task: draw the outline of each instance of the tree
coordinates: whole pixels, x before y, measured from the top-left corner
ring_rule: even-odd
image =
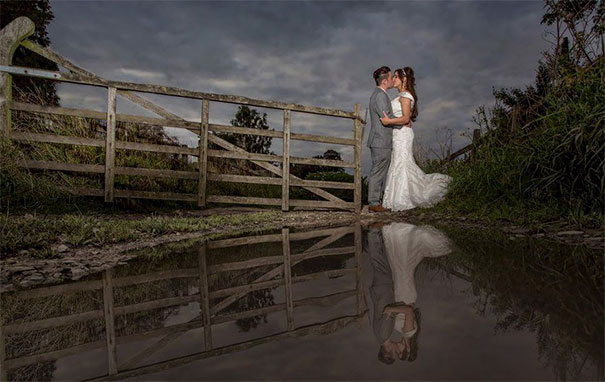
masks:
[[[269,150],[272,141],[272,137],[226,133],[219,133],[216,135],[239,147],[244,149],[249,152],[256,153],[269,154]],[[235,115],[235,118],[230,121],[233,126],[250,128],[264,130],[268,130],[267,117],[267,113],[260,113],[256,110],[243,105],[238,107],[238,110]]]
[[[308,174],[315,173],[326,172],[339,173],[343,173],[345,169],[338,167],[325,166],[309,165],[293,165],[291,170],[291,174],[299,177],[305,179]],[[338,160],[342,160],[341,155],[334,150],[329,149],[324,154],[312,157],[317,159]]]
[[[49,0],[27,1],[17,1],[11,0],[0,2],[0,28],[3,28],[17,17],[25,16],[31,19],[35,25],[35,29],[34,34],[28,38],[42,47],[48,47],[51,43],[46,29],[48,24],[54,19]],[[59,98],[56,92],[55,83],[47,80],[25,77],[13,76],[13,92],[15,99],[26,101],[30,98],[47,105],[59,106]],[[46,70],[58,71],[57,64],[38,55],[21,46],[18,47],[13,56],[13,65],[36,68]]]

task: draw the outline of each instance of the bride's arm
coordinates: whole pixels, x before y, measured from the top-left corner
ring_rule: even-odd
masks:
[[[402,111],[402,116],[394,118],[388,118],[385,113],[384,117],[380,119],[383,125],[387,126],[394,125],[407,125],[410,123],[411,107],[411,100],[407,98],[403,97],[399,97],[399,102],[401,103]]]

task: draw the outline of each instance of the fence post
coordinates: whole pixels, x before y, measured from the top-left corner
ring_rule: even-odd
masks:
[[[283,150],[282,173],[282,211],[289,211],[289,187],[290,165],[290,123],[291,121],[290,110],[285,109],[283,119]]]
[[[107,349],[108,363],[108,374],[110,375],[117,374],[117,356],[114,314],[114,305],[111,268],[103,272],[103,300]]]
[[[209,296],[209,285],[206,254],[207,250],[206,242],[200,245],[198,252],[198,263],[200,275],[199,285],[200,307],[202,311],[202,316],[204,331],[204,335],[205,351],[210,351],[213,347],[212,343],[211,324],[211,318]]]
[[[201,119],[200,132],[198,166],[198,201],[197,203],[198,207],[204,207],[206,204],[207,171],[208,134],[209,114],[209,101],[205,99],[202,100]]]
[[[35,27],[33,22],[28,17],[19,17],[14,20],[4,27],[0,32],[0,65],[11,66],[13,55],[16,49],[23,40],[34,33]],[[10,104],[12,100],[12,75],[3,72],[0,76],[0,133],[8,138],[11,126],[11,115]]]
[[[288,331],[292,331],[294,329],[293,306],[292,281],[291,274],[290,240],[289,237],[289,228],[282,228],[282,245],[284,261],[284,279],[286,306],[287,327]]]
[[[361,124],[360,120],[356,118],[354,121],[353,130],[355,143],[354,150],[354,183],[355,187],[354,192],[354,201],[355,211],[358,215],[361,211],[362,203],[362,190],[361,167],[361,159],[362,139]],[[354,112],[357,117],[361,117],[360,116],[361,105],[358,103],[354,105]]]
[[[362,276],[362,270],[361,266],[362,260],[362,233],[361,226],[359,222],[355,223],[354,239],[355,253],[356,269],[356,273],[357,309],[357,313],[360,317],[365,310],[365,305],[361,280]]]
[[[114,196],[115,151],[116,117],[116,99],[117,89],[114,87],[108,87],[108,94],[107,115],[106,134],[105,159],[105,171],[104,194],[104,198],[105,202],[114,202]]]

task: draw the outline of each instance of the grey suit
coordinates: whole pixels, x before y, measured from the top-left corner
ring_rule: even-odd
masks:
[[[384,111],[389,118],[395,118],[388,95],[381,88],[376,87],[370,98],[369,106],[371,126],[368,137],[367,146],[370,148],[372,160],[372,167],[370,171],[368,183],[368,201],[370,205],[376,205],[380,204],[384,191],[386,177],[390,163],[392,146],[392,128],[400,128],[403,126],[383,126],[380,120]]]
[[[365,233],[362,259],[363,283],[366,296],[366,301],[370,300],[371,304],[368,303],[370,323],[373,328],[374,335],[379,344],[384,343],[392,334],[394,326],[394,320],[386,318],[383,313],[385,307],[395,302],[393,279],[392,272],[384,246],[382,232],[380,228],[371,228]]]

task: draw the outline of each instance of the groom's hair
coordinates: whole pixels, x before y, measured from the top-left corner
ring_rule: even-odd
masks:
[[[387,66],[382,66],[374,71],[373,76],[374,79],[377,86],[381,85],[380,84],[383,80],[388,78],[388,73],[392,70]]]

